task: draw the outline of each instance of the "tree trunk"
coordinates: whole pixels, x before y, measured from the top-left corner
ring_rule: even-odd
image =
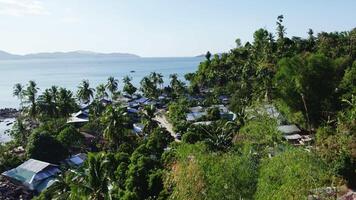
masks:
[[[310,132],[311,131],[311,127],[309,117],[308,111],[304,95],[303,93],[300,93],[303,103],[306,115],[307,121],[308,131]]]

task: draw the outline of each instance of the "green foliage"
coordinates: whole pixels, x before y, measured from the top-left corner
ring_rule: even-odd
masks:
[[[140,89],[146,97],[150,98],[157,99],[161,92],[161,88],[163,83],[163,78],[162,74],[154,72],[153,72],[148,76],[144,77],[140,82],[141,87]]]
[[[336,85],[334,74],[335,76],[335,66],[332,60],[323,55],[311,54],[312,55],[300,56],[296,56],[292,58],[288,58],[282,59],[279,63],[279,69],[276,75],[276,84],[282,100],[295,111],[302,111],[308,119],[309,116],[311,124],[317,125],[328,116],[323,116],[323,113],[329,113],[335,111],[338,102],[333,98],[333,94],[335,94],[335,89]],[[323,83],[328,79],[328,84]]]
[[[211,154],[207,152],[205,147],[201,144],[189,145],[185,144],[177,148],[178,162],[173,166],[171,179],[169,179],[167,184],[172,181],[175,186],[170,199],[240,199],[242,198],[250,200],[256,188],[257,178],[257,172],[255,159],[252,159],[251,155],[223,154]]]
[[[126,114],[126,109],[120,106],[114,107],[110,105],[106,109],[101,118],[101,122],[105,127],[103,131],[104,138],[107,139],[110,144],[112,148],[118,148],[120,144],[122,144],[127,136],[128,131],[127,127],[128,122],[128,118]]]
[[[240,142],[249,144],[257,151],[260,156],[267,156],[267,153],[270,148],[274,148],[278,146],[278,145],[282,143],[282,133],[277,130],[277,125],[276,121],[268,117],[264,116],[259,116],[254,119],[249,121],[240,129],[239,133],[239,137],[244,139],[237,141],[237,143],[241,143]]]
[[[67,149],[69,149],[73,147],[78,147],[83,144],[84,140],[84,136],[77,131],[74,126],[69,126],[61,131],[58,135],[57,138]]]
[[[137,88],[133,86],[133,84],[131,82],[132,78],[131,78],[127,76],[123,78],[124,85],[123,90],[125,92],[130,95],[133,95],[137,90]]]
[[[0,171],[3,172],[7,170],[9,170],[16,167],[21,164],[24,160],[24,157],[15,153],[12,152],[12,151],[15,147],[16,146],[10,143],[6,143],[8,144],[0,144]]]
[[[81,100],[81,103],[88,103],[94,95],[94,89],[90,87],[89,80],[83,80],[81,84],[78,86],[77,97],[80,102]]]
[[[188,111],[188,103],[186,99],[179,99],[177,102],[173,102],[169,104],[168,113],[169,120],[172,122],[173,126],[177,126],[179,124],[184,122],[186,118],[186,114]]]
[[[29,138],[26,150],[27,154],[28,157],[51,163],[58,163],[63,160],[67,157],[68,153],[67,149],[58,141],[48,133],[46,132],[34,131]]]
[[[327,171],[327,166],[315,157],[314,155],[303,150],[291,149],[272,158],[263,160],[260,169],[257,190],[255,195],[255,199],[261,199],[265,200],[270,199],[306,199],[309,194],[310,194],[311,190],[323,187],[332,186],[330,181],[332,180],[331,174]]]

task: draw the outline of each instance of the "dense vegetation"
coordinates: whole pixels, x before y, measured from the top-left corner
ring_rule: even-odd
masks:
[[[344,187],[356,189],[356,28],[346,32],[320,33],[315,35],[310,28],[307,38],[287,37],[282,15],[277,17],[276,35],[262,28],[254,32],[254,41],[243,44],[237,39],[235,48],[229,52],[218,55],[206,54],[206,60],[200,63],[198,70],[185,76],[188,83],[181,81],[175,73],[170,76],[170,83],[165,86],[161,74],[154,72],[142,79],[140,88],[133,87],[130,77],[125,77],[123,92],[130,96],[140,91],[144,96],[158,101],[163,95],[166,99],[160,101],[163,106],[159,113],[154,106],[144,106],[139,112],[139,122],[144,125],[142,136],[132,134],[133,119],[127,115],[125,106],[119,101],[110,105],[102,105],[101,98],[116,100],[122,97],[116,78],[109,77],[108,82],[92,89],[88,81],[83,81],[78,88],[76,97],[71,91],[53,86],[39,95],[36,83],[32,81],[25,87],[20,84],[15,85],[14,94],[21,101],[22,112],[11,133],[15,141],[1,146],[0,167],[2,171],[12,168],[28,157],[56,163],[77,152],[88,152],[88,157],[83,167],[62,173],[55,184],[39,195],[37,199],[259,199],[305,199],[310,195],[331,199],[342,194]],[[294,146],[285,141],[277,127],[281,124],[295,124],[315,140],[308,146]],[[75,127],[66,123],[68,116],[79,109],[79,103],[90,103],[90,121],[82,127]],[[186,120],[186,114],[191,106],[209,107],[201,121],[209,121],[209,124],[195,124]],[[169,111],[164,114],[173,126],[173,131],[182,135],[182,142],[175,141],[167,130],[160,127],[156,118],[164,109],[166,105]],[[210,106],[220,104],[222,95],[229,98],[228,108],[236,114],[236,119],[228,120],[220,116],[219,109]],[[276,119],[263,111],[266,105],[273,105],[283,115],[282,119]],[[86,146],[83,137],[77,130],[94,133],[96,140],[92,146]],[[10,150],[18,146],[25,147],[25,155],[18,155]],[[329,195],[322,192],[327,186],[338,192]]]

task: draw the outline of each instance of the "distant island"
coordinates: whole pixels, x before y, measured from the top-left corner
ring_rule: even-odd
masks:
[[[0,60],[24,59],[55,59],[76,58],[140,58],[140,56],[134,54],[124,53],[102,53],[87,51],[79,51],[59,52],[46,52],[29,54],[23,55],[19,55],[13,54],[3,51],[0,50]]]

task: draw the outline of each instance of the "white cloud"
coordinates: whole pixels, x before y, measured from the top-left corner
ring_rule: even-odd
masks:
[[[45,15],[49,14],[49,13],[40,1],[36,0],[0,0],[0,14],[3,15],[19,16],[38,15]]]

